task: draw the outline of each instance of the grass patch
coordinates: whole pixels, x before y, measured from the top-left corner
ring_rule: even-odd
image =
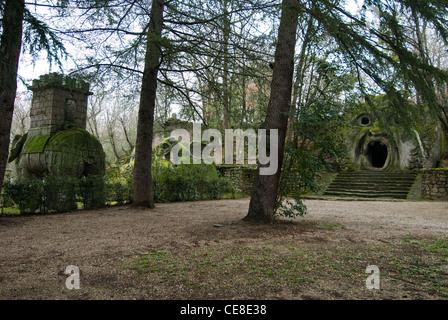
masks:
[[[235,248],[217,247],[207,247],[185,253],[179,252],[175,250],[159,249],[150,252],[134,260],[130,267],[143,273],[152,273],[157,274],[164,280],[174,283],[182,282],[187,287],[206,290],[212,288],[221,287],[223,291],[230,288],[263,287],[272,292],[276,292],[285,286],[291,289],[301,285],[305,285],[314,281],[302,272],[309,268],[308,261],[302,257],[304,253],[290,250],[286,253],[280,253],[277,246],[268,246],[254,247],[240,246]]]
[[[345,226],[340,224],[326,224],[328,225],[324,225],[321,227],[328,230],[345,229]]]
[[[430,252],[439,253],[442,255],[447,256],[448,256],[448,241],[444,239],[436,239],[436,240],[429,242],[425,242],[422,244],[425,249],[426,250]]]
[[[388,299],[421,299],[432,297],[444,299],[448,297],[447,256],[447,241],[443,239],[426,239],[420,240],[405,239],[396,243],[382,245],[342,244],[328,244],[316,251],[316,242],[311,244],[297,243],[273,244],[213,245],[184,249],[166,247],[152,250],[143,255],[132,257],[129,268],[138,271],[142,277],[149,277],[155,286],[162,286],[166,291],[175,292],[180,286],[184,291],[181,298],[223,298],[236,297],[246,299],[268,299],[279,294],[287,299],[309,294],[318,295],[323,299],[332,298],[352,299],[357,298],[374,298],[382,295]],[[368,276],[365,272],[367,265],[377,265],[381,273],[381,290],[366,290],[365,282]],[[323,228],[329,230],[342,229],[342,225],[328,225]]]
[[[403,245],[397,247],[403,251],[401,252],[396,251],[389,259],[387,266],[388,275],[394,283],[400,284],[405,287],[407,292],[401,298],[418,298],[425,293],[441,297],[442,298],[448,298],[448,243],[446,239],[437,238],[433,239],[415,239],[403,238]]]

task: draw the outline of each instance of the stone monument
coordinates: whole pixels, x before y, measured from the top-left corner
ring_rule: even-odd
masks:
[[[416,109],[424,107],[412,105],[416,110],[411,112],[415,116],[416,124],[412,127],[405,123],[401,123],[387,103],[387,98],[379,96],[374,101],[376,105],[375,109],[369,108],[364,104],[350,114],[351,119],[345,133],[349,156],[347,162],[348,166],[355,171],[393,171],[397,172],[410,171],[423,168],[433,168],[437,166],[445,151],[443,135],[439,124],[427,114],[423,113]]]
[[[15,137],[10,155],[9,162],[15,161],[17,174],[29,178],[46,178],[51,177],[68,181],[72,179],[78,179],[84,176],[103,176],[105,171],[105,154],[101,144],[96,137],[86,131],[87,107],[88,97],[92,94],[89,90],[89,84],[83,81],[54,73],[42,76],[33,82],[29,88],[33,93],[33,97],[30,115],[30,130],[24,135]],[[73,187],[68,190],[60,191],[52,195],[54,205],[56,210],[71,210],[76,208]]]

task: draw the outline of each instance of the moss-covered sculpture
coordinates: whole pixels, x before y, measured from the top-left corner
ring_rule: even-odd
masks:
[[[431,168],[436,167],[442,156],[444,151],[443,135],[437,122],[432,119],[428,113],[421,112],[421,106],[410,104],[410,108],[416,109],[408,111],[413,115],[413,124],[405,123],[400,123],[400,119],[395,110],[388,106],[387,96],[379,96],[373,100],[374,106],[365,103],[358,106],[346,114],[348,118],[348,126],[342,133],[346,138],[349,156],[346,162],[348,168],[355,171],[405,171],[423,168]]]
[[[64,180],[69,184],[74,179],[90,176],[103,177],[105,170],[105,154],[101,144],[97,138],[85,130],[87,107],[87,98],[90,94],[87,83],[55,74],[51,74],[34,81],[30,89],[34,92],[31,113],[31,126],[29,132],[22,136],[16,136],[13,141],[13,146],[10,153],[9,162],[15,161],[17,174],[32,179],[39,179],[50,177],[59,181]],[[51,195],[54,199],[54,209],[61,211],[76,209],[74,186],[61,191],[56,195]],[[101,203],[102,199],[93,199],[92,202]],[[95,189],[102,189],[103,185],[97,185]]]
[[[83,129],[75,127],[56,132],[51,135],[41,135],[28,138],[25,142],[21,153],[20,166],[29,174],[36,176],[43,176],[49,174],[56,176],[68,176],[78,178],[92,174],[97,175],[104,175],[104,153],[101,144],[98,139]]]

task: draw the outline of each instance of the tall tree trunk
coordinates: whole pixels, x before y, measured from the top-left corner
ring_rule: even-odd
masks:
[[[3,29],[0,41],[0,136],[0,193],[1,193],[3,181],[5,174],[9,150],[10,136],[17,86],[17,73],[20,53],[22,45],[22,27],[25,5],[24,0],[6,0],[2,22]]]
[[[154,114],[156,101],[157,81],[157,77],[162,56],[161,45],[161,40],[163,25],[164,0],[154,0],[152,6],[148,32],[144,71],[143,75],[138,116],[137,131],[137,136],[135,152],[134,175],[134,186],[133,205],[152,208],[154,207],[153,191],[151,170]]]
[[[295,0],[283,0],[282,5],[282,15],[279,28],[278,39],[276,50],[270,98],[265,123],[265,128],[269,130],[274,129],[278,129],[278,160],[279,166],[277,172],[273,175],[258,175],[252,193],[248,213],[244,220],[248,221],[269,222],[273,222],[276,206],[276,202],[284,150],[288,119],[288,114],[290,107],[292,92],[292,86],[294,70],[294,58],[299,9],[299,3]]]
[[[231,21],[230,20],[228,9],[229,2],[228,0],[224,0],[223,3],[223,66],[223,127],[225,129],[231,129],[231,106],[229,78],[229,45],[230,25]]]

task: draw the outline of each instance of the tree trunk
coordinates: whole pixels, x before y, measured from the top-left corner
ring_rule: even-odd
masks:
[[[3,29],[0,41],[0,136],[0,195],[6,168],[10,141],[10,136],[17,86],[17,74],[19,59],[22,43],[22,27],[25,5],[23,0],[6,0],[2,22]]]
[[[147,38],[147,44],[144,71],[143,75],[139,108],[137,128],[137,136],[135,153],[134,174],[134,186],[133,205],[152,208],[154,207],[152,179],[151,169],[154,113],[156,101],[157,81],[157,76],[162,55],[161,46],[161,41],[163,22],[164,0],[154,0],[152,5],[149,28]]]
[[[294,70],[294,58],[299,9],[299,5],[297,1],[293,0],[283,0],[282,7],[282,15],[279,28],[278,39],[276,50],[270,98],[265,123],[265,128],[269,130],[274,129],[278,129],[278,160],[279,166],[277,172],[273,175],[258,175],[252,193],[248,213],[244,220],[248,221],[267,222],[272,222],[277,204],[276,202],[284,150],[288,119],[288,114],[290,107],[292,92],[292,86]]]
[[[229,46],[230,24],[230,19],[228,10],[229,0],[224,0],[223,3],[223,66],[223,122],[223,129],[231,129],[231,106],[229,78]]]

